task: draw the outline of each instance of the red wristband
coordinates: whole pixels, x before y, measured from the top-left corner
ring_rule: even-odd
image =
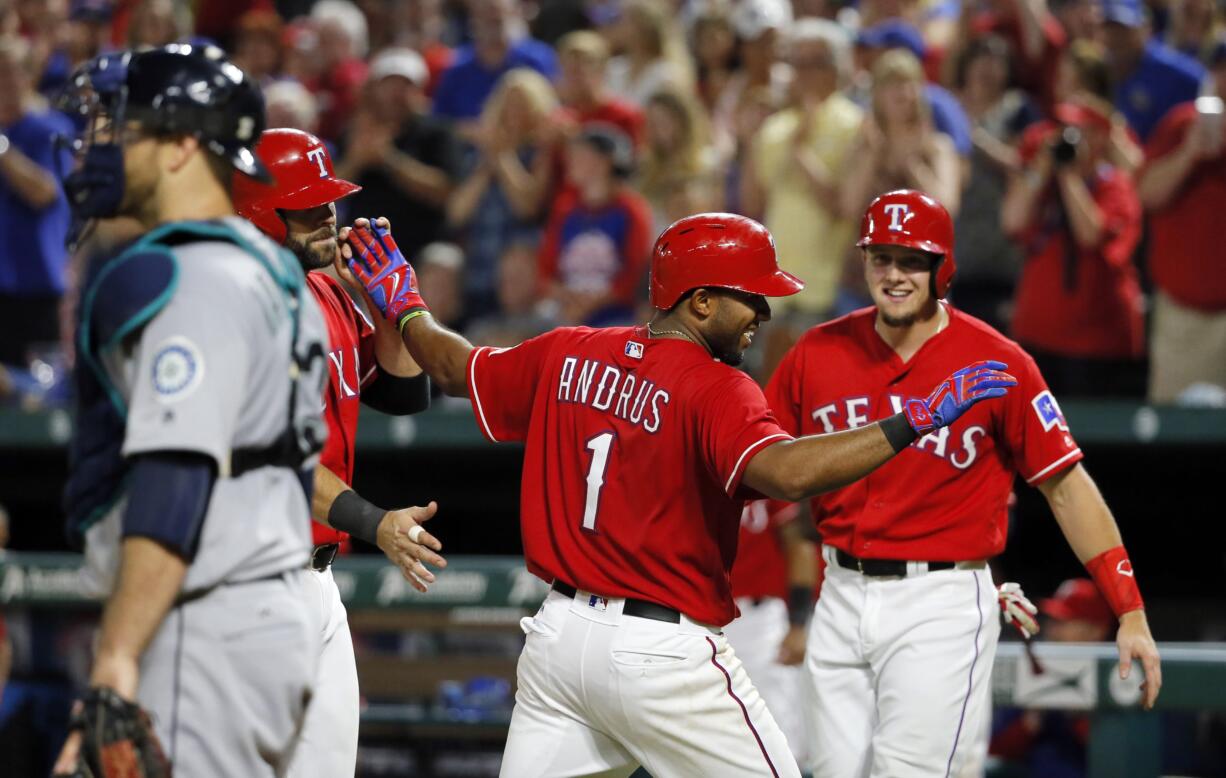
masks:
[[[1143,608],[1144,604],[1134,576],[1132,565],[1125,548],[1121,545],[1105,551],[1087,562],[1085,566],[1117,617],[1125,613]]]

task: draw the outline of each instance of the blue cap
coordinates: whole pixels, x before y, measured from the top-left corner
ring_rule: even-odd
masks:
[[[912,52],[917,58],[923,60],[925,53],[925,47],[921,33],[917,28],[906,22],[895,19],[881,22],[873,26],[863,30],[857,35],[856,44],[863,47],[877,49],[884,49],[903,48]]]
[[[1103,20],[1107,23],[1114,23],[1133,28],[1142,26],[1145,21],[1145,15],[1140,0],[1103,0],[1102,5]]]

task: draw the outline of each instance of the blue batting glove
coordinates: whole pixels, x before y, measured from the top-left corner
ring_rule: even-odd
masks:
[[[917,434],[921,437],[937,429],[950,425],[976,403],[986,399],[1004,396],[1009,388],[1018,384],[1014,377],[1001,371],[1008,367],[1005,363],[994,361],[981,361],[957,371],[939,385],[926,400],[915,399],[907,401],[903,412]]]

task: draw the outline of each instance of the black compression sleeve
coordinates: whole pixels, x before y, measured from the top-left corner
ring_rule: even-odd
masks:
[[[161,451],[137,455],[132,460],[127,491],[129,498],[122,522],[123,537],[141,536],[156,540],[190,562],[194,557],[216,478],[216,468],[213,458],[202,453],[182,451]]]
[[[346,490],[336,497],[328,511],[328,523],[335,529],[346,532],[355,537],[377,546],[377,529],[386,511],[365,500],[353,490]]]
[[[917,439],[916,433],[904,413],[898,413],[879,422],[879,426],[896,453],[901,451]]]
[[[424,373],[411,377],[398,377],[385,372],[382,367],[376,366],[376,376],[372,382],[361,390],[361,402],[377,411],[391,415],[407,415],[419,412],[428,408],[430,404],[430,384],[428,376]]]
[[[789,624],[793,626],[802,626],[808,623],[813,611],[813,587],[802,585],[790,585],[788,591],[788,598],[787,603]]]

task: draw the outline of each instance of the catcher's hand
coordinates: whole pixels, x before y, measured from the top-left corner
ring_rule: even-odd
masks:
[[[908,422],[920,437],[940,428],[948,426],[975,404],[985,399],[1005,396],[1009,387],[1018,384],[1012,375],[1002,372],[1008,365],[995,361],[981,361],[957,371],[939,385],[926,400],[912,399],[903,407]]]
[[[170,778],[170,767],[146,713],[139,705],[125,700],[109,687],[94,687],[74,707],[70,725],[70,738],[54,768],[54,777],[79,778]]]
[[[1036,619],[1037,609],[1026,597],[1020,585],[1016,583],[1008,582],[998,586],[998,601],[1004,620],[1016,628],[1024,638],[1029,638],[1038,633],[1040,628]]]

